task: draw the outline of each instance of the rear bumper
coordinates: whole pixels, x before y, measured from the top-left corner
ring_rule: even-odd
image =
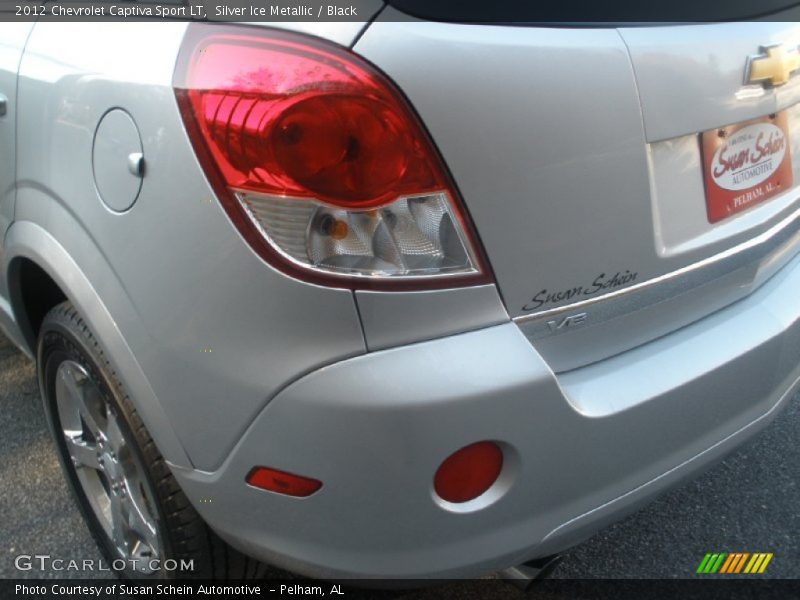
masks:
[[[796,390],[800,373],[800,259],[796,258],[752,295],[692,325],[595,365],[555,375],[513,323],[427,342],[368,354],[320,369],[300,379],[275,397],[255,420],[219,470],[212,473],[174,469],[181,485],[208,523],[233,545],[267,562],[317,577],[454,577],[480,574],[565,549],[683,478],[701,470],[765,426]],[[498,500],[465,513],[443,509],[433,496],[432,477],[441,461],[461,446],[487,439],[502,441],[508,450]],[[294,499],[247,487],[243,478],[257,463],[320,479],[325,486],[309,499]]]

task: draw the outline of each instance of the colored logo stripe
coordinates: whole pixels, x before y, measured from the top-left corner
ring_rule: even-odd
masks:
[[[720,569],[720,573],[728,573],[732,567],[736,564],[739,555],[732,553],[730,553]]]
[[[716,554],[706,554],[703,560],[697,570],[697,573],[712,574],[717,572],[726,556],[726,553]]]
[[[764,572],[767,566],[773,557],[773,553],[707,553],[697,568],[696,572],[700,574],[738,574],[742,573],[749,574],[760,574]]]
[[[746,573],[763,573],[773,556],[773,553],[757,553],[759,554],[754,554],[744,571]]]
[[[738,573],[742,568],[750,553],[735,553],[729,555],[729,558],[719,572],[725,574]]]

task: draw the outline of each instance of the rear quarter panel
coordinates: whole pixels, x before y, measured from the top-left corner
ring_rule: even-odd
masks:
[[[252,252],[231,225],[210,189],[189,145],[171,87],[173,68],[186,23],[124,24],[39,23],[33,31],[20,71],[18,223],[32,222],[45,230],[62,246],[90,282],[142,368],[195,467],[208,470],[218,464],[252,418],[279,389],[303,373],[327,363],[366,351],[352,292],[304,285],[274,271]],[[101,201],[93,181],[91,156],[94,132],[104,112],[117,106],[125,109],[137,123],[145,155],[146,172],[137,202],[124,214],[112,212]]]

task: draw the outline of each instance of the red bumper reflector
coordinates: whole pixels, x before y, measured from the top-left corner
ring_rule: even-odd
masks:
[[[254,467],[250,472],[246,478],[246,482],[250,485],[258,488],[294,497],[307,497],[319,490],[322,486],[322,482],[314,479],[304,477],[265,467]]]
[[[483,441],[465,447],[450,455],[441,465],[435,474],[434,483],[434,488],[438,496],[444,500],[453,503],[463,503],[477,498],[489,489],[499,477],[503,464],[503,453],[499,446],[493,442]]]

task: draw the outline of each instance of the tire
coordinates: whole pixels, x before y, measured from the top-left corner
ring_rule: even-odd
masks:
[[[210,530],[182,492],[133,405],[123,383],[111,367],[102,349],[81,317],[68,301],[52,309],[44,319],[38,339],[37,369],[44,406],[61,465],[80,510],[107,563],[120,577],[128,579],[164,579],[187,578],[218,579],[249,579],[261,577],[265,566],[231,548]],[[174,569],[183,562],[191,564],[191,569]]]

